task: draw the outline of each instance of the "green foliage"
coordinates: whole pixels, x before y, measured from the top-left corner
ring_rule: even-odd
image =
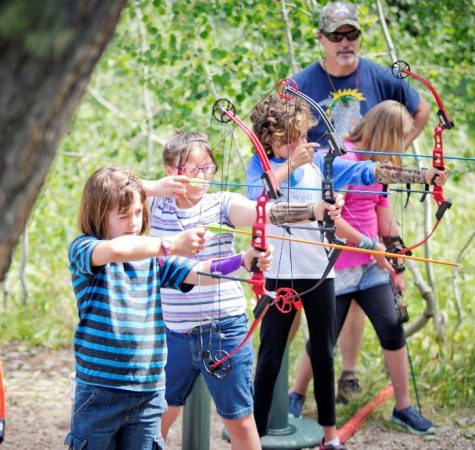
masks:
[[[217,177],[243,183],[244,173],[238,150],[246,161],[250,154],[249,143],[237,132],[231,153],[224,145],[230,140],[229,127],[220,127],[211,120],[211,107],[217,98],[226,97],[235,103],[238,114],[249,124],[248,113],[257,102],[274,89],[278,81],[292,72],[280,2],[266,2],[246,0],[137,1],[128,4],[113,40],[98,64],[91,85],[63,142],[28,224],[29,247],[27,279],[30,290],[26,305],[22,305],[22,292],[18,275],[22,250],[18,248],[6,284],[9,291],[8,303],[0,308],[0,335],[3,340],[18,339],[49,346],[70,345],[77,315],[68,272],[67,248],[77,232],[75,222],[81,191],[87,177],[101,165],[128,166],[145,177],[162,177],[161,147],[176,129],[201,130],[210,134],[220,167]],[[446,154],[474,156],[475,86],[473,73],[475,32],[472,0],[419,2],[415,0],[389,0],[385,5],[386,18],[400,58],[409,62],[412,68],[435,84],[457,127],[443,134]],[[446,342],[436,344],[431,325],[410,339],[410,348],[424,395],[451,407],[468,406],[474,397],[473,292],[475,268],[473,246],[463,258],[459,284],[464,320],[457,330],[450,269],[434,267],[439,307],[447,317]],[[455,204],[432,241],[433,256],[450,260],[456,258],[475,222],[472,194],[465,189],[473,183],[473,164],[450,163],[453,176],[447,189]],[[326,2],[297,0],[287,5],[296,62],[301,68],[321,57],[314,36],[317,13]],[[373,1],[358,2],[364,28],[362,54],[389,68],[390,62]],[[368,326],[359,366],[367,369],[363,374],[370,398],[374,386],[382,386],[386,381],[379,345]],[[423,235],[421,207],[413,198],[409,210],[401,210],[402,199],[393,198],[406,242],[415,242]],[[432,114],[420,143],[425,154],[432,150],[432,129],[436,124],[436,106],[427,89],[412,80],[411,85],[421,91],[431,108]],[[407,294],[411,316],[415,318],[423,307],[418,292],[410,285]],[[303,341],[298,337],[291,353],[291,373],[294,377]],[[154,140],[146,141],[147,126],[153,130]],[[342,411],[344,418],[355,410]]]

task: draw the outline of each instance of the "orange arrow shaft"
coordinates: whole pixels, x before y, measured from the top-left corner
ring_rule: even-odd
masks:
[[[416,261],[436,264],[454,267],[458,267],[457,263],[441,260],[430,259],[421,257],[407,255],[360,248],[356,247],[352,247],[324,242],[310,241],[304,239],[294,238],[283,236],[279,236],[271,234],[266,234],[267,238],[282,240],[292,242],[302,243],[319,246],[332,248],[351,251],[359,253],[363,253],[382,256],[407,259]],[[246,230],[229,228],[229,227],[204,226],[212,231],[227,232],[252,236],[252,232]]]

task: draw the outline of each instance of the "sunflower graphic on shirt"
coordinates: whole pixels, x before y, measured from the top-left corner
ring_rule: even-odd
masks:
[[[327,113],[330,119],[333,121],[337,135],[342,139],[352,131],[362,117],[360,110],[360,102],[366,100],[362,93],[361,93],[356,89],[343,89],[331,93],[331,98],[327,105]]]

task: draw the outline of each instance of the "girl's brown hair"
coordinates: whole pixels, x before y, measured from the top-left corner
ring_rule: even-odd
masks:
[[[364,150],[388,152],[401,152],[404,150],[403,146],[404,138],[413,128],[413,124],[414,120],[403,104],[393,100],[385,100],[374,107],[365,115],[346,139],[351,142],[357,143],[358,148],[356,150]],[[396,156],[374,155],[362,155],[362,159],[369,159],[373,161],[389,161],[394,164],[400,165],[401,158]]]
[[[276,143],[280,145],[284,145],[292,142],[303,134],[306,135],[309,128],[313,127],[317,122],[312,115],[306,102],[297,97],[285,102],[276,94],[272,94],[266,98],[255,108],[250,117],[253,124],[253,129],[256,135],[262,144],[268,156],[274,156],[272,149],[272,144]]]
[[[177,131],[175,135],[165,146],[163,150],[162,157],[164,165],[175,167],[179,167],[185,164],[191,151],[197,149],[203,149],[210,157],[215,165],[216,163],[208,138],[205,134],[197,132],[183,131]]]
[[[146,203],[146,193],[139,178],[131,172],[127,170],[111,167],[113,168],[102,168],[93,173],[87,181],[82,194],[78,219],[78,224],[80,231],[84,234],[97,237],[99,239],[108,239],[108,213],[116,209],[120,214],[126,212],[132,205],[134,201],[134,194],[138,193],[143,206],[143,211],[142,226],[140,232],[140,236],[147,232],[149,221],[149,212]]]

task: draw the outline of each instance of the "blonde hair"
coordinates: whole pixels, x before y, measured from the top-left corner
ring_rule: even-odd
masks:
[[[403,104],[393,100],[386,100],[373,107],[361,120],[345,140],[358,144],[358,148],[355,149],[375,151],[398,152],[404,151],[403,144],[404,138],[413,128],[414,120]],[[400,165],[401,158],[396,156],[374,155],[363,155],[363,159],[369,159],[373,161],[389,161],[394,164]]]
[[[274,156],[272,149],[272,143],[277,143],[282,146],[293,141],[299,137],[307,134],[308,129],[312,127],[317,123],[312,115],[306,102],[296,97],[286,102],[280,99],[275,93],[266,98],[255,108],[250,117],[253,124],[253,129],[256,135],[262,144],[268,156]]]
[[[147,232],[149,220],[149,214],[146,202],[147,196],[139,178],[130,171],[123,169],[112,167],[99,169],[90,176],[85,185],[81,200],[78,218],[78,224],[80,231],[84,234],[97,237],[99,239],[108,239],[108,214],[116,209],[121,213],[125,213],[132,205],[134,201],[134,194],[138,193],[143,206],[142,226],[140,232],[140,236]]]

